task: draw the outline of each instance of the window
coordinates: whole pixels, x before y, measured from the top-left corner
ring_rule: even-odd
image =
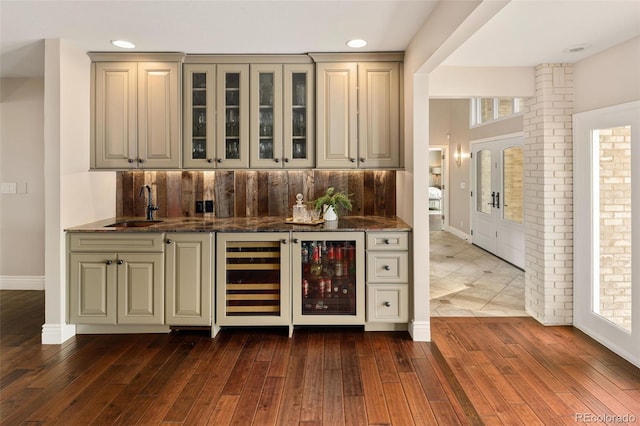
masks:
[[[524,104],[524,98],[501,98],[471,98],[471,125],[474,126],[516,115],[522,112]]]

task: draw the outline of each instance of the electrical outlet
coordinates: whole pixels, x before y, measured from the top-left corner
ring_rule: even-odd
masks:
[[[204,213],[204,202],[201,200],[197,201],[196,202],[196,213]]]
[[[205,200],[205,212],[209,213],[214,211],[214,204],[213,200]]]

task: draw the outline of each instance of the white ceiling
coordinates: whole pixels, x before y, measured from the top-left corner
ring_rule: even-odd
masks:
[[[136,43],[138,51],[178,51],[188,53],[295,53],[350,50],[344,43],[351,38],[366,38],[370,44],[363,51],[403,51],[437,4],[438,0],[198,0],[73,1],[61,0],[36,1],[26,0],[0,0],[0,74],[4,77],[43,75],[44,38],[64,38],[88,51],[117,51],[109,42],[113,39],[127,39]],[[640,35],[640,0],[513,0],[499,12],[445,61],[445,65],[468,66],[531,66],[541,63],[574,62],[618,43]],[[580,44],[590,44],[589,48],[579,53],[569,53],[565,49]],[[461,3],[465,0],[442,0]]]

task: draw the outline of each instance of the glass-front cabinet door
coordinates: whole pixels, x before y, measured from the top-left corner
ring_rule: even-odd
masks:
[[[314,85],[314,69],[313,64],[284,64],[284,108],[285,112],[284,123],[284,155],[285,167],[301,168],[314,167],[315,161],[315,139],[314,116],[315,112]]]
[[[282,115],[283,111],[282,102],[282,65],[260,64],[251,64],[251,73],[251,167],[282,168]]]
[[[365,323],[364,250],[364,235],[360,232],[298,232],[293,234],[292,244],[293,296],[293,325],[317,324],[334,325],[359,325]]]
[[[183,154],[184,168],[214,168],[216,163],[215,142],[215,76],[216,64],[185,64],[183,70],[184,117],[183,122]]]
[[[248,168],[249,162],[249,64],[217,64],[217,82],[216,86],[217,92],[216,110],[217,126],[216,163],[218,168]]]

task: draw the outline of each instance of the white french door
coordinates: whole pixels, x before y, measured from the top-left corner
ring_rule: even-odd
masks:
[[[629,103],[574,115],[574,321],[575,326],[634,364],[640,365],[640,102]]]
[[[524,269],[524,224],[523,171],[523,137],[518,136],[472,144],[472,191],[471,195],[472,205],[472,243],[519,267]]]

